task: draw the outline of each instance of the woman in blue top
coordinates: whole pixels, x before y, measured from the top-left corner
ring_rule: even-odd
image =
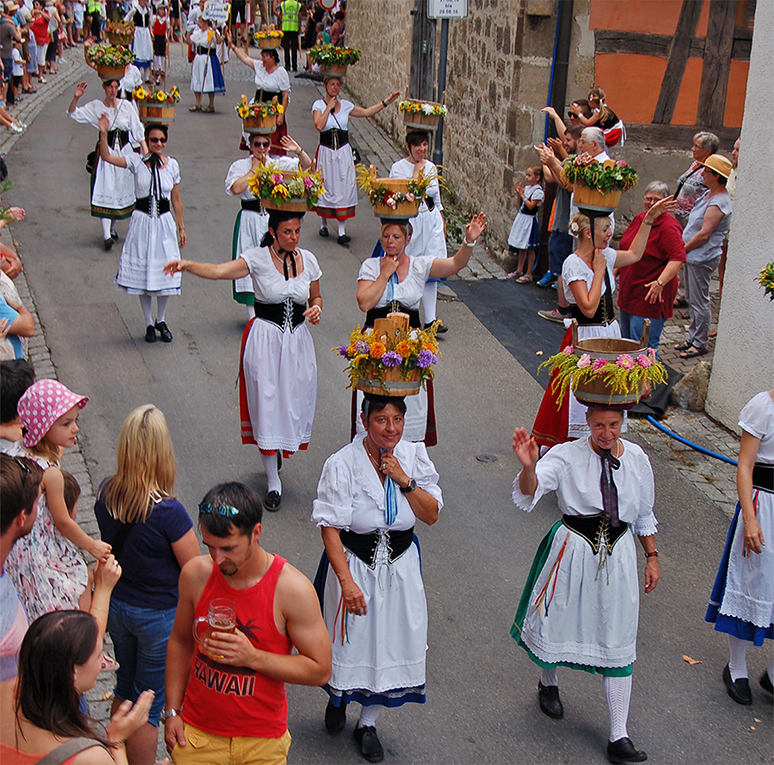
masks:
[[[128,699],[135,701],[146,688],[156,692],[148,720],[126,742],[129,762],[155,762],[159,718],[165,702],[164,683],[166,651],[178,600],[178,580],[181,568],[200,553],[188,511],[170,494],[176,478],[176,466],[170,437],[163,413],[152,405],[143,405],[131,412],[123,424],[119,438],[116,474],[104,481],[99,490],[95,511],[102,538],[111,544],[115,555],[122,565],[123,574],[111,598],[108,626],[119,665],[112,712]]]
[[[681,352],[681,358],[692,358],[706,354],[709,337],[711,310],[709,287],[711,275],[720,263],[723,242],[730,227],[732,208],[731,199],[726,190],[728,178],[733,168],[732,162],[720,154],[713,154],[704,161],[703,177],[707,190],[695,203],[683,233],[686,255],[685,281],[686,297],[689,304],[690,323],[687,340],[674,347]]]

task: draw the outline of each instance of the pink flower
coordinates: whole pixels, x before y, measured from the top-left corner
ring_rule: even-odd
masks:
[[[635,363],[631,356],[627,354],[622,354],[617,357],[616,361],[616,365],[621,368],[626,369],[632,369],[635,367]]]
[[[572,355],[574,352],[574,348],[572,344],[569,344],[563,348],[561,352],[565,354]]]
[[[279,184],[283,182],[283,176],[280,174],[275,174],[271,176],[271,179],[274,184]]]
[[[649,347],[647,352],[650,359],[654,362],[657,360],[657,354],[656,349]]]
[[[582,368],[590,366],[591,362],[591,358],[589,354],[583,354],[579,359],[577,363],[577,368]]]
[[[653,362],[651,360],[646,354],[641,354],[637,357],[636,361],[639,366],[646,369],[651,366]]]
[[[607,361],[602,358],[598,358],[593,361],[592,367],[594,371],[598,371],[606,365]]]
[[[407,202],[413,202],[415,199],[414,193],[408,192],[405,198]]]
[[[305,186],[309,189],[311,189],[314,184],[314,183],[311,177],[307,176],[303,179],[303,181]]]
[[[618,167],[624,167],[628,166],[628,163],[622,160],[620,160],[616,163]]]

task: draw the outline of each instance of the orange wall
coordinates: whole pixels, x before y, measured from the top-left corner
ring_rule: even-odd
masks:
[[[590,29],[610,30],[671,35],[675,33],[683,0],[590,0]],[[705,0],[697,27],[696,37],[704,37],[706,33],[710,0]]]

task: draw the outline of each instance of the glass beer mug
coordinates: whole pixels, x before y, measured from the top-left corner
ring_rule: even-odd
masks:
[[[209,639],[214,632],[226,633],[236,633],[236,604],[231,599],[220,598],[210,601],[207,617],[197,617],[193,623],[193,634],[196,640],[201,646],[202,652],[211,657],[217,659],[223,658],[223,656],[209,653],[203,646],[204,640]],[[199,628],[202,623],[206,624],[203,635]]]

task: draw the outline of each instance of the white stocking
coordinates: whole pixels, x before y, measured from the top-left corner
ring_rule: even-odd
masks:
[[[152,296],[145,294],[139,296],[139,298],[145,321],[146,326],[153,326],[152,311]]]
[[[422,297],[422,305],[424,316],[424,320],[425,324],[429,324],[436,320],[436,312],[437,298],[438,282],[432,281],[425,284]]]
[[[254,305],[247,305],[246,308],[247,310],[248,322],[256,316],[255,312],[255,308]]]
[[[627,725],[632,686],[632,675],[625,677],[604,677],[605,692],[609,710],[610,720],[610,733],[609,740],[613,742],[628,736]]]
[[[279,474],[277,462],[277,455],[276,454],[267,455],[261,454],[261,458],[267,478],[269,492],[276,491],[281,494],[282,490],[282,486]]]
[[[739,638],[729,634],[727,635],[729,650],[729,669],[732,681],[735,681],[740,678],[748,678],[748,672],[746,662],[746,653],[748,642]]]
[[[111,225],[112,221],[108,218],[101,218],[100,220],[102,227],[103,239],[107,239],[111,237]]]
[[[342,220],[338,221],[338,236],[342,236],[346,234],[346,220]]]
[[[547,669],[543,668],[541,671],[541,682],[544,687],[558,686],[558,682],[556,668],[552,669]]]
[[[363,706],[361,712],[357,725],[358,728],[365,727],[374,727],[377,719],[382,709],[382,705],[372,705],[368,706]]]
[[[156,322],[159,323],[165,320],[165,313],[169,299],[169,295],[163,296],[157,296],[157,313]]]

